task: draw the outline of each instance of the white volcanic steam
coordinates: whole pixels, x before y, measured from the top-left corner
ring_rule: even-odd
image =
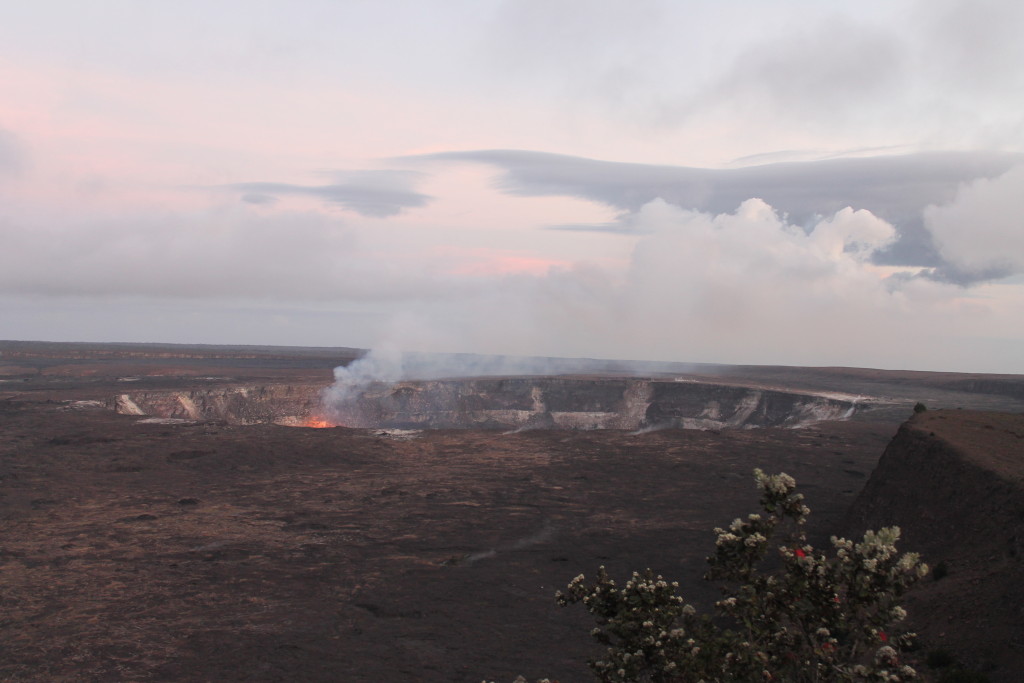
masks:
[[[657,198],[623,217],[635,243],[625,267],[582,263],[539,275],[480,278],[472,288],[453,288],[445,298],[423,299],[414,311],[396,316],[389,342],[347,368],[339,368],[324,401],[335,406],[350,402],[374,381],[496,375],[554,374],[587,371],[584,367],[514,355],[669,360],[675,359],[708,363],[748,363],[754,358],[768,364],[922,368],[952,367],[992,370],[999,361],[999,341],[1022,301],[1001,304],[987,295],[999,282],[962,286],[934,277],[927,269],[878,265],[875,256],[891,246],[898,235],[893,225],[866,210],[847,207],[798,226],[761,199],[746,199],[731,213],[714,214],[684,209]],[[948,260],[965,269],[1018,272],[1024,267],[1014,251],[999,247],[1022,233],[1007,229],[1008,216],[1020,216],[1024,167],[997,178],[962,186],[954,201],[927,209],[924,217]],[[429,352],[468,350],[497,356],[401,354],[398,346]],[[995,353],[980,356],[970,350],[985,342]]]
[[[326,417],[335,423],[344,424],[351,420],[356,401],[366,388],[376,382],[393,382],[402,379],[404,371],[403,354],[396,346],[386,344],[373,349],[365,356],[345,366],[339,366],[334,369],[335,382],[323,392],[322,401]]]
[[[612,372],[639,375],[660,372],[684,372],[692,368],[691,364],[583,359],[551,358],[498,355],[404,352],[392,343],[384,343],[371,350],[364,356],[345,366],[336,367],[334,371],[335,382],[322,393],[323,416],[331,422],[342,424],[361,422],[359,400],[371,385],[394,384],[400,381],[511,376],[515,377],[565,375],[599,372]]]
[[[526,300],[518,287],[468,302],[469,306],[480,305],[472,319],[478,326],[457,328],[473,346],[498,331],[577,340],[591,332],[600,342],[595,349],[613,343],[621,359],[693,336],[679,326],[703,318],[719,331],[732,317],[755,318],[782,308],[772,299],[782,296],[786,308],[808,299],[805,289],[821,290],[810,297],[812,307],[823,309],[842,296],[860,297],[878,285],[880,278],[868,265],[872,253],[889,245],[895,237],[894,227],[865,211],[843,210],[820,222],[809,232],[788,224],[761,199],[744,201],[734,213],[716,216],[684,211],[659,199],[648,203],[633,217],[636,226],[648,236],[637,245],[628,277],[617,286],[594,282],[605,309],[577,296],[589,297],[596,290],[586,278],[576,279],[570,274],[553,274],[543,279],[550,290],[533,292]],[[395,342],[384,343],[348,366],[336,368],[334,384],[324,392],[324,404],[330,419],[343,424],[361,421],[359,399],[370,385],[406,380],[505,375],[549,375],[614,370],[638,373],[655,369],[638,364],[497,355],[403,353]],[[411,344],[421,339],[442,338],[440,331],[430,330],[405,340]],[[533,308],[516,308],[511,300],[504,304],[499,299],[518,294],[518,303],[528,302]],[[635,322],[644,321],[647,333],[635,335]],[[657,330],[650,322],[667,320],[667,327]],[[589,320],[579,317],[580,310],[594,313]],[[666,345],[663,359],[676,355]]]

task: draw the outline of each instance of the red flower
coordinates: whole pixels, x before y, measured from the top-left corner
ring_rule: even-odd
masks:
[[[883,642],[887,642],[888,638],[887,634],[883,631],[879,631],[879,636],[881,641]]]
[[[796,548],[794,552],[797,557],[806,557],[806,553],[800,548]]]

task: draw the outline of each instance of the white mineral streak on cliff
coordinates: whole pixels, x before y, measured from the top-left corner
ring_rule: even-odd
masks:
[[[521,427],[526,425],[537,413],[532,410],[518,410],[511,409],[507,410],[484,410],[480,411],[482,418],[480,423],[493,422],[514,427]],[[458,415],[452,412],[452,419],[457,419]]]
[[[182,394],[178,394],[177,400],[182,409],[189,418],[197,420],[202,418],[201,412],[197,407],[192,399],[188,395]]]
[[[637,429],[644,424],[653,390],[651,382],[635,380],[629,382],[623,396],[623,405],[620,411],[620,423],[616,425],[617,428],[633,430]]]
[[[744,425],[753,413],[762,403],[762,392],[758,391],[752,391],[738,402],[736,411],[727,421],[728,426],[740,426]]]
[[[559,428],[570,429],[609,429],[619,416],[612,412],[593,412],[575,411],[573,412],[550,412],[554,422]]]
[[[821,399],[814,399],[804,402],[798,403],[787,425],[796,428],[819,422],[829,420],[841,420],[852,416],[855,409],[855,405],[848,406],[828,402]]]
[[[116,412],[123,414],[141,416],[146,414],[135,402],[128,394],[121,394],[116,399],[115,408]]]
[[[678,420],[678,426],[683,429],[702,430],[719,430],[730,426],[725,422],[717,420],[697,418],[687,418],[683,417]]]
[[[532,409],[533,413],[542,413],[546,411],[545,405],[543,401],[543,389],[539,386],[535,386],[531,389]]]
[[[721,419],[721,406],[719,402],[713,400],[706,405],[700,416],[702,418],[710,420],[717,421]]]

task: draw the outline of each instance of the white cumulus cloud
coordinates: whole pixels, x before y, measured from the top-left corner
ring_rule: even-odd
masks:
[[[1007,335],[1005,301],[952,284],[913,276],[917,271],[877,265],[871,255],[890,244],[897,234],[892,225],[866,210],[841,209],[807,228],[793,224],[764,200],[753,198],[742,202],[734,211],[717,214],[683,209],[658,198],[647,203],[628,219],[636,231],[634,247],[625,266],[619,269],[581,263],[571,268],[555,268],[543,276],[526,275],[482,280],[472,293],[425,303],[391,340],[407,348],[651,360],[804,365],[851,365],[898,368],[1006,368],[1007,359],[972,354],[980,339]]]
[[[930,206],[924,210],[925,225],[932,233],[941,254],[946,260],[965,271],[981,272],[990,271],[998,276],[1024,271],[1024,165],[1014,168],[998,178],[990,179],[979,179],[961,186],[954,200],[947,204]]]

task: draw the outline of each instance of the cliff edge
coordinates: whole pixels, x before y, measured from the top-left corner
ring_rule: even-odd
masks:
[[[906,597],[910,627],[919,633],[925,650],[943,649],[955,655],[964,664],[988,673],[992,681],[1019,681],[1024,669],[1024,415],[953,410],[921,412],[903,425],[887,447],[874,472],[848,513],[846,534],[859,539],[864,530],[896,525],[903,530],[901,549],[920,552],[933,571],[932,575]]]

